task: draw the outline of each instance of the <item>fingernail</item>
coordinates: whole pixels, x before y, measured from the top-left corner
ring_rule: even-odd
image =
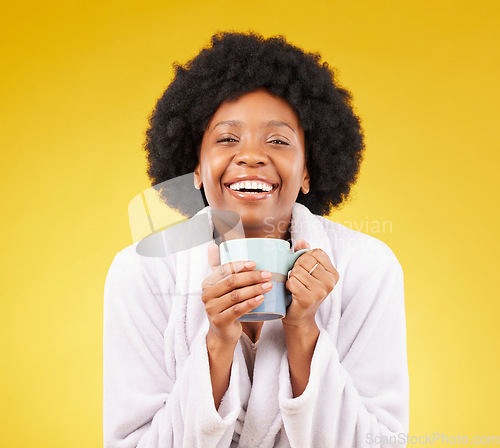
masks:
[[[246,266],[244,267],[251,269],[249,268],[254,268],[256,265],[256,263],[252,261],[248,261],[244,264]]]
[[[267,283],[262,284],[262,288],[267,290],[272,288],[272,283],[270,282],[265,282]]]
[[[271,278],[272,276],[272,274],[270,272],[266,271],[262,271],[261,275],[263,279],[264,278]]]
[[[264,295],[260,295],[258,296],[254,299],[258,302],[262,301],[264,299]]]

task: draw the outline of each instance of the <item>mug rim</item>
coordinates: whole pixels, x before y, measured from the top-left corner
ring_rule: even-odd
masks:
[[[238,238],[220,242],[220,246],[230,244],[235,241],[240,243],[242,241],[255,240],[259,240],[269,242],[269,241],[276,242],[281,242],[278,244],[286,244],[286,245],[289,249],[291,246],[290,242],[286,240],[277,238],[257,237],[252,237],[248,238]]]

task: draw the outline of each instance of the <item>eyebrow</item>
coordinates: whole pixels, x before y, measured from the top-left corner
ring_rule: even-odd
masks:
[[[283,126],[288,127],[291,131],[295,133],[295,131],[291,126],[291,125],[285,122],[277,120],[272,120],[265,122],[261,123],[261,126],[266,127],[278,127]],[[212,131],[218,126],[225,125],[233,126],[238,127],[243,127],[244,125],[245,124],[241,121],[235,120],[225,120],[227,121],[222,121],[213,126]]]

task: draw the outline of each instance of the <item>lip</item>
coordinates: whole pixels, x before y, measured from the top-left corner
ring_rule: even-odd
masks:
[[[246,176],[242,175],[244,176],[238,176],[224,183],[225,186],[229,186],[231,184],[236,182],[247,181],[258,181],[265,182],[272,185],[274,189],[270,191],[272,191],[280,184],[262,176]]]
[[[240,200],[249,201],[256,201],[263,200],[271,196],[278,189],[279,183],[270,180],[262,176],[240,176],[233,178],[230,181],[223,183],[228,192],[234,197]],[[228,186],[236,182],[240,182],[242,181],[256,181],[265,182],[272,185],[274,187],[271,191],[259,193],[254,193],[242,192],[233,190]]]

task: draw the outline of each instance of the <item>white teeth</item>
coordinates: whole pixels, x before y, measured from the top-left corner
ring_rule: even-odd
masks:
[[[237,191],[244,189],[249,190],[249,189],[256,190],[260,190],[265,192],[269,192],[273,189],[273,185],[263,182],[257,182],[243,181],[241,182],[236,182],[228,186],[232,189],[232,190]]]

